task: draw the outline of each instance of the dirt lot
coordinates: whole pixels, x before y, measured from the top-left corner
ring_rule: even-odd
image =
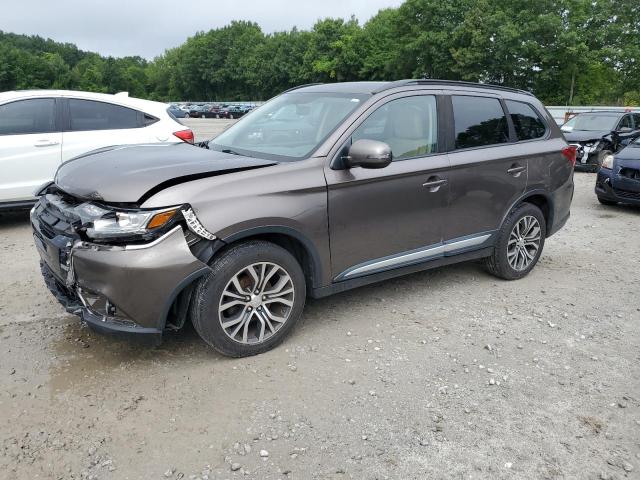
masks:
[[[508,283],[491,278],[475,263],[421,273],[309,303],[300,327],[277,350],[256,357],[238,360],[223,358],[203,345],[192,329],[168,336],[161,348],[147,349],[95,335],[55,303],[38,276],[38,263],[25,214],[2,216],[0,225],[0,348],[0,477],[10,479],[338,479],[607,479],[640,478],[640,209],[600,206],[592,192],[593,174],[576,174],[577,189],[569,225],[548,241],[539,265],[527,279]]]

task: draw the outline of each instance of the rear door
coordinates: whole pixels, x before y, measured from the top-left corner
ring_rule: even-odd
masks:
[[[528,159],[515,144],[515,134],[507,118],[504,103],[500,97],[487,93],[452,93],[449,98],[454,126],[450,140],[450,196],[449,219],[445,226],[444,238],[449,241],[467,237],[481,239],[499,227],[505,212],[524,192],[527,185]]]
[[[393,154],[393,163],[382,169],[351,168],[345,169],[327,167],[325,171],[328,185],[328,201],[332,272],[336,280],[346,280],[432,259],[443,255],[442,226],[447,221],[448,173],[449,162],[441,146],[443,137],[438,114],[439,95],[435,91],[428,94],[411,92],[389,96],[377,103],[347,132],[342,149],[336,156],[345,155],[349,146],[357,140],[367,139],[385,142],[390,146]]]
[[[52,180],[61,160],[61,152],[62,136],[60,132],[55,98],[32,98],[6,103],[0,106],[0,202],[8,202],[34,199],[34,190],[45,182]]]
[[[101,101],[83,99],[67,98],[65,102],[65,126],[63,134],[63,142],[62,155],[63,161],[96,149],[108,146],[157,142],[158,140],[151,130],[143,127],[148,123],[153,123],[153,120],[148,120],[144,113],[134,109]]]

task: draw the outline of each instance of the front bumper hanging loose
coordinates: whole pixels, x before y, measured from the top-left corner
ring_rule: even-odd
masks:
[[[192,282],[209,271],[209,267],[194,256],[190,250],[181,226],[177,226],[156,240],[148,244],[125,246],[112,246],[92,243],[56,234],[42,224],[35,207],[31,215],[35,242],[41,257],[42,272],[46,283],[52,293],[68,311],[80,316],[91,328],[101,333],[107,333],[150,340],[154,343],[160,342],[170,307],[179,293]]]

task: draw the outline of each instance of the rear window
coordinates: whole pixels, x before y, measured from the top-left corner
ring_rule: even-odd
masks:
[[[509,136],[507,120],[500,101],[494,98],[469,96],[452,96],[455,130],[455,148],[460,149],[484,146],[505,143],[509,142]]]
[[[32,134],[45,133],[50,133],[55,131],[55,99],[49,98],[32,99],[17,101],[2,105],[0,105],[0,135]]]
[[[546,132],[546,126],[533,107],[528,104],[518,101],[506,100],[505,102],[515,128],[516,135],[519,141],[536,139],[544,136]]]
[[[74,99],[69,99],[70,127],[71,131],[85,131],[100,130],[123,129],[138,128],[140,125],[138,111],[129,108],[98,101]]]

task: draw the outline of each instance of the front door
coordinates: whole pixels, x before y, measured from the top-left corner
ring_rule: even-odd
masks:
[[[392,148],[393,162],[384,169],[353,168],[349,169],[326,169],[328,188],[328,208],[332,269],[334,280],[346,280],[429,260],[442,255],[443,224],[446,220],[448,188],[448,159],[438,139],[438,100],[435,94],[422,95],[414,93],[395,95],[382,100],[365,117],[346,141],[347,147],[357,140],[368,139],[385,142]]]
[[[0,105],[0,202],[24,201],[34,199],[34,191],[44,183],[52,180],[61,160],[61,151],[62,135],[58,130],[56,118],[56,100],[52,98],[35,98],[15,101]]]

